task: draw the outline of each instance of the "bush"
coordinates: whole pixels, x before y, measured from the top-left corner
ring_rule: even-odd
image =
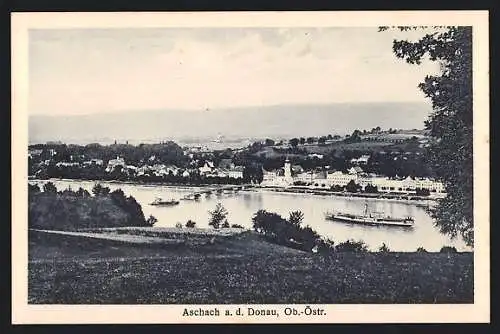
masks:
[[[229,228],[230,226],[229,222],[226,220],[225,220],[221,226],[221,228]]]
[[[430,196],[430,192],[429,189],[422,188],[424,189],[417,188],[416,191],[416,195],[421,196]]]
[[[391,251],[384,242],[382,245],[382,246],[379,247],[379,252],[383,253],[387,252],[391,252]]]
[[[175,227],[178,228],[183,228],[183,227],[182,223],[178,222],[179,223],[176,223]]]
[[[245,228],[241,225],[237,224],[233,224],[232,223],[231,228],[238,228],[242,229]]]
[[[268,236],[274,237],[278,236],[276,234],[277,230],[279,230],[279,226],[284,224],[285,220],[279,215],[275,213],[269,212],[265,210],[258,210],[252,218],[254,230],[258,233],[264,234]]]
[[[196,224],[197,223],[191,220],[188,220],[185,225],[186,228],[195,228]]]
[[[267,210],[258,210],[252,219],[253,223],[253,227],[256,232],[264,235],[277,243],[300,249],[306,251],[315,251],[328,249],[331,247],[327,242],[323,241],[316,231],[312,230],[309,226],[301,227],[300,224],[302,221],[302,213],[298,211],[291,214],[291,220],[286,220],[278,214],[265,211]]]
[[[151,227],[155,225],[154,224],[158,221],[157,218],[152,215],[151,214],[147,220],[146,219],[146,224]]]
[[[341,186],[337,185],[333,185],[330,189],[333,191],[338,192],[340,192],[344,190],[345,189]]]
[[[322,238],[317,241],[317,252],[322,253],[328,253],[334,250],[335,250],[334,241],[328,238],[324,239]]]
[[[335,245],[335,250],[341,252],[367,252],[368,248],[366,244],[362,241],[347,240],[347,241],[340,243],[336,246]]]
[[[444,246],[440,249],[440,253],[457,253],[457,249],[455,247],[449,246]]]
[[[416,251],[419,253],[427,253],[427,250],[426,249],[422,247],[418,247]]]
[[[57,193],[57,189],[55,185],[51,182],[48,182],[43,185],[43,191],[47,193],[51,193],[53,194]]]

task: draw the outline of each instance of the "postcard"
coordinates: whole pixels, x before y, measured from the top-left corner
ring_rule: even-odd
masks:
[[[489,322],[489,164],[488,11],[332,11],[328,12],[210,12],[12,13],[12,210],[12,320],[13,324],[155,323],[377,323]]]

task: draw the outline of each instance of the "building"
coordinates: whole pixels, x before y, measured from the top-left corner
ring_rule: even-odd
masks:
[[[308,184],[313,182],[314,180],[314,174],[311,170],[310,172],[305,172],[299,173],[294,176],[294,182],[298,181]]]
[[[243,174],[244,168],[243,166],[235,166],[235,167],[228,170],[227,172],[229,177],[231,178],[240,179],[238,178],[243,178]]]
[[[149,168],[153,173],[154,175],[159,176],[166,176],[171,174],[173,175],[177,175],[179,171],[178,167],[174,165],[168,165],[168,166],[164,164],[155,164]]]
[[[363,173],[363,169],[361,167],[357,166],[353,167],[352,167],[348,169],[348,174],[357,175],[361,175]]]
[[[212,173],[215,169],[213,162],[209,161],[205,161],[204,165],[198,169],[200,173],[200,174],[204,175],[207,174]]]
[[[291,184],[293,181],[291,165],[290,161],[287,159],[286,158],[284,165],[284,177],[285,181]]]
[[[421,189],[428,189],[432,194],[433,192],[440,193],[445,193],[445,189],[444,185],[440,182],[435,181],[428,178],[421,178],[415,180],[415,187]]]
[[[56,167],[60,168],[63,167],[76,167],[80,165],[78,162],[58,162],[57,164],[56,162]]]
[[[280,169],[270,172],[263,170],[263,181],[260,186],[269,187],[283,187],[285,188],[293,185],[294,179],[292,175],[291,162],[287,159],[284,164],[283,169]]]
[[[28,157],[31,158],[39,156],[43,153],[43,150],[41,149],[29,149],[28,152]]]
[[[142,167],[137,168],[136,173],[137,176],[141,176],[144,175],[149,174],[150,170],[151,172],[151,167],[147,165],[140,166]]]
[[[325,155],[321,154],[311,153],[313,154],[308,154],[308,158],[314,159],[312,158],[322,159],[325,157],[323,156]]]
[[[124,159],[118,156],[116,157],[118,158],[109,160],[107,165],[106,172],[110,172],[114,170],[117,166],[120,166],[125,167],[126,165]]]
[[[86,166],[103,166],[104,163],[102,159],[90,159],[92,160],[85,161],[83,164]]]
[[[327,183],[331,186],[339,186],[343,187],[347,185],[351,180],[357,181],[359,176],[355,173],[352,174],[350,173],[347,174],[340,171],[334,171],[332,172],[327,173],[326,180],[327,178]]]
[[[352,164],[359,165],[366,165],[368,162],[370,158],[370,155],[362,155],[362,156],[358,158],[354,158],[350,160],[351,165]]]

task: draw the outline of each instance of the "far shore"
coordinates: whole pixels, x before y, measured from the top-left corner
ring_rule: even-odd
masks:
[[[412,195],[394,195],[384,194],[362,193],[335,192],[323,189],[309,188],[293,186],[288,188],[274,187],[265,187],[258,185],[252,185],[250,189],[240,190],[240,192],[253,191],[281,193],[303,195],[330,196],[348,198],[363,198],[389,202],[394,202],[421,205],[425,206],[430,205],[438,200],[437,198]],[[201,184],[197,185],[189,184],[179,184],[155,182],[128,181],[108,180],[69,179],[50,178],[52,179],[28,179],[28,181],[37,182],[59,181],[74,182],[88,182],[131,185],[136,185],[148,187],[165,187],[179,189],[189,189],[226,186],[235,186],[233,187],[243,186],[240,184]]]

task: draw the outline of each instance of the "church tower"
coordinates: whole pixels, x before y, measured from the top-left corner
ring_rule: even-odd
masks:
[[[288,158],[285,160],[284,167],[284,175],[286,180],[292,180],[292,177],[291,164]]]

